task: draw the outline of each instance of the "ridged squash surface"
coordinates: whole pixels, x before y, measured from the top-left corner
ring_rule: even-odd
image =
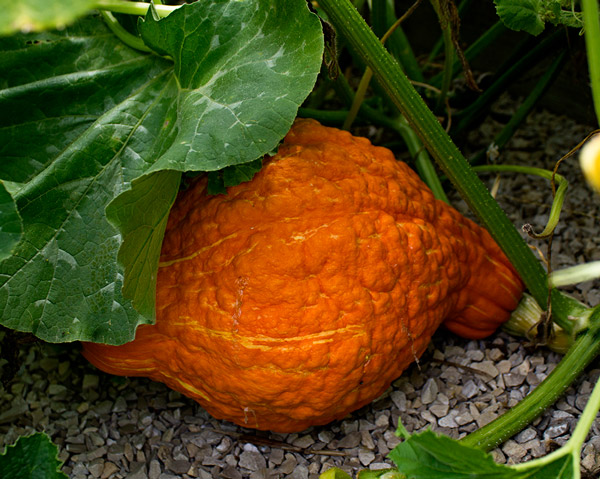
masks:
[[[440,324],[465,337],[480,338],[493,332],[517,305],[524,285],[489,233],[436,198],[407,164],[397,161],[389,150],[372,145],[368,140],[309,120],[297,120],[275,156],[266,159],[263,169],[251,181],[228,189],[227,195],[207,196],[205,178],[181,193],[169,217],[157,278],[157,324],[140,326],[134,341],[119,347],[86,343],[83,354],[99,368],[112,374],[150,377],[197,400],[211,415],[248,427],[283,432],[297,431],[341,418],[378,397],[425,349]]]

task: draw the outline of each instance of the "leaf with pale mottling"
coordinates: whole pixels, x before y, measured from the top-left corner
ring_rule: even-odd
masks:
[[[138,324],[153,321],[156,270],[165,223],[183,171],[207,172],[237,165],[236,173],[226,181],[242,181],[254,168],[252,163],[274,148],[292,124],[298,107],[311,90],[320,68],[323,43],[319,19],[309,12],[304,0],[279,0],[271,2],[219,0],[184,5],[160,21],[150,15],[138,26],[146,43],[160,53],[167,52],[174,61],[130,49],[113,36],[98,16],[87,17],[63,30],[0,38],[0,124],[0,179],[22,184],[13,197],[23,224],[23,239],[15,247],[13,255],[0,263],[0,324],[22,331],[30,331],[48,342],[82,340],[118,344],[131,340]]]

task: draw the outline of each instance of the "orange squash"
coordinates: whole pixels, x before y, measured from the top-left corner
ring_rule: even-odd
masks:
[[[157,324],[138,327],[135,341],[119,346],[85,343],[82,354],[100,369],[113,374],[150,377],[198,401],[212,416],[252,428],[285,432],[298,431],[338,419],[376,399],[424,350],[440,324],[465,337],[480,338],[492,333],[517,305],[523,288],[520,278],[488,232],[438,200],[407,165],[397,161],[389,150],[372,145],[368,140],[309,120],[297,120],[276,155],[265,160],[264,167],[252,181],[228,189],[227,195],[207,196],[205,178],[181,193],[170,214],[162,249],[157,281]]]

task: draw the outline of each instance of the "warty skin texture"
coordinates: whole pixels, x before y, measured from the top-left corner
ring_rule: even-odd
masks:
[[[502,324],[517,305],[523,288],[520,278],[487,232],[436,198],[407,165],[397,161],[389,150],[371,145],[369,141],[309,120],[297,120],[278,152],[251,181],[229,189],[227,195],[206,196],[206,179],[198,180],[179,197],[170,215],[163,245],[157,282],[157,324],[140,326],[134,341],[119,347],[85,343],[83,353],[95,366],[112,374],[149,377],[197,400],[211,415],[247,427],[283,432],[297,431],[339,419],[377,398],[425,350],[434,332],[443,322],[448,329],[467,338],[484,338]]]

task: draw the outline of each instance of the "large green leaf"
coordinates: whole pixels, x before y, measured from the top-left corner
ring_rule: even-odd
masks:
[[[314,85],[317,64],[321,56],[323,44],[319,22],[309,14],[303,2],[279,0],[272,2],[252,1],[248,2],[232,1],[201,2],[202,8],[181,8],[159,22],[150,15],[139,25],[142,38],[151,48],[174,59],[176,82],[170,83],[164,94],[167,103],[166,119],[156,153],[159,158],[152,169],[171,169],[212,171],[258,158],[274,148],[289,128],[300,104],[307,95],[306,85]]]
[[[299,105],[312,89],[320,66],[323,43],[319,20],[308,11],[305,0],[247,1],[222,0],[185,5],[160,21],[149,14],[139,27],[146,44],[160,53],[169,55],[173,62],[156,55],[143,54],[126,47],[108,31],[98,17],[88,17],[65,30],[0,38],[0,178],[23,184],[14,196],[23,224],[23,238],[10,258],[0,263],[0,323],[17,330],[30,331],[46,341],[85,340],[118,344],[132,339],[137,324],[153,321],[155,274],[166,218],[177,191],[181,171],[213,171],[254,161],[273,149],[291,126]]]
[[[0,35],[7,35],[19,31],[30,32],[53,28],[62,28],[90,10],[96,2],[91,0],[0,0],[0,31]]]
[[[43,433],[36,433],[30,436],[20,437],[14,445],[6,447],[4,452],[0,454],[0,476],[4,479],[67,479],[67,475],[60,471],[61,463],[57,457],[58,451],[57,446],[52,443],[47,435]]]

